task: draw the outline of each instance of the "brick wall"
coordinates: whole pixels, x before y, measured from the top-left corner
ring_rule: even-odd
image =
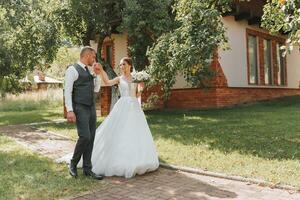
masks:
[[[97,104],[100,104],[101,108],[101,116],[105,116],[109,114],[111,102],[111,86],[102,86],[100,90],[100,96],[101,96],[100,98],[101,102],[97,102]]]
[[[210,67],[216,72],[216,76],[211,79],[210,88],[206,88],[172,89],[170,97],[167,102],[159,101],[156,108],[172,108],[191,109],[214,108],[218,108],[231,106],[246,103],[264,100],[272,99],[284,96],[300,95],[300,89],[291,89],[275,87],[271,88],[262,88],[257,87],[253,88],[243,87],[228,87],[227,80],[219,63],[218,56],[215,52],[214,58]],[[162,96],[162,92],[159,87],[153,87],[144,92],[142,97],[142,101],[145,102],[151,93],[156,93]]]
[[[286,96],[300,95],[300,90],[298,89],[272,88],[218,88],[216,92],[217,94],[217,107],[221,107],[228,106],[245,103],[258,101],[263,100],[274,99],[279,97]]]
[[[241,87],[239,88],[221,87],[218,88],[198,89],[176,89],[172,90],[170,98],[166,103],[166,108],[196,109],[207,108],[218,108],[231,106],[246,103],[277,98],[279,97],[286,96],[300,95],[300,89],[261,88],[245,88]]]

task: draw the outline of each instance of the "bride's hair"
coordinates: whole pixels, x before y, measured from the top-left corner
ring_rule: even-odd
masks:
[[[132,60],[132,59],[128,57],[124,57],[120,60],[123,61],[125,61],[127,64],[131,66],[130,71],[131,73],[133,71]]]

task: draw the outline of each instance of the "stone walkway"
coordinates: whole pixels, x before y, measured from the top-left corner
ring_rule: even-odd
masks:
[[[268,187],[262,187],[254,184],[200,175],[160,168],[155,172],[150,173],[130,179],[126,179],[117,177],[108,177],[103,180],[107,183],[105,187],[93,191],[89,191],[70,198],[68,199],[83,200],[92,200],[96,199],[109,200],[113,199],[144,200],[186,199],[215,200],[219,199],[248,200],[300,200],[300,193],[295,191],[291,191],[276,189],[272,189]],[[56,159],[72,151],[74,146],[73,142],[65,137],[49,132],[40,130],[24,125],[10,126],[0,127],[0,132],[12,138],[29,148],[51,158]]]
[[[141,176],[138,176],[132,179],[127,180],[122,178],[107,178],[104,180],[110,183],[108,186],[96,191],[93,191],[88,194],[80,195],[73,199],[80,200],[93,200],[95,199],[106,200],[116,199],[141,200],[195,200],[193,199],[204,200],[218,200],[222,199],[227,200],[227,199],[236,200],[300,200],[300,194],[277,189],[273,189],[266,187],[262,187],[255,185],[248,185],[247,183],[216,178],[169,170],[161,168],[158,171]]]

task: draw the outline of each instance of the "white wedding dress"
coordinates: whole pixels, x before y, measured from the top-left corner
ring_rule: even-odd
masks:
[[[136,92],[137,84],[129,82],[121,75],[119,83],[119,88],[121,97],[114,106],[111,112],[98,128],[97,127],[92,156],[92,163],[93,167],[92,172],[106,176],[125,176],[126,178],[130,178],[137,174],[143,174],[149,171],[153,171],[157,169],[159,165],[158,157],[153,139],[144,114],[136,96]]]

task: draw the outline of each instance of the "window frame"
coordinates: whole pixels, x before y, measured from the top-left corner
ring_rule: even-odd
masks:
[[[259,83],[259,65],[258,48],[258,37],[255,35],[251,34],[247,34],[247,62],[248,68],[247,66],[248,70],[247,68],[248,74],[247,73],[248,80],[248,84],[251,85],[258,85]],[[256,76],[255,81],[256,79],[255,83],[252,83],[250,79],[251,79],[250,74],[250,61],[249,44],[249,38],[251,37],[255,37],[256,41],[256,52],[255,50],[256,54],[255,56],[256,60],[255,58],[256,68]]]
[[[281,36],[274,36],[264,32],[246,28],[246,41],[247,65],[247,69],[248,85],[257,86],[287,86],[287,61],[286,57],[282,57],[285,69],[284,67],[284,84],[279,84],[278,76],[278,72],[280,64],[279,62],[278,64],[277,49],[277,44],[280,46],[284,44],[285,44],[286,40],[287,39]],[[256,43],[257,49],[257,54],[256,58],[257,62],[257,71],[258,69],[257,76],[258,80],[256,84],[250,82],[250,60],[249,46],[248,42],[249,40],[249,36],[254,36],[256,37],[257,45]],[[264,40],[269,40],[270,42],[271,70],[270,75],[271,73],[271,84],[267,84],[265,83],[264,60]]]

